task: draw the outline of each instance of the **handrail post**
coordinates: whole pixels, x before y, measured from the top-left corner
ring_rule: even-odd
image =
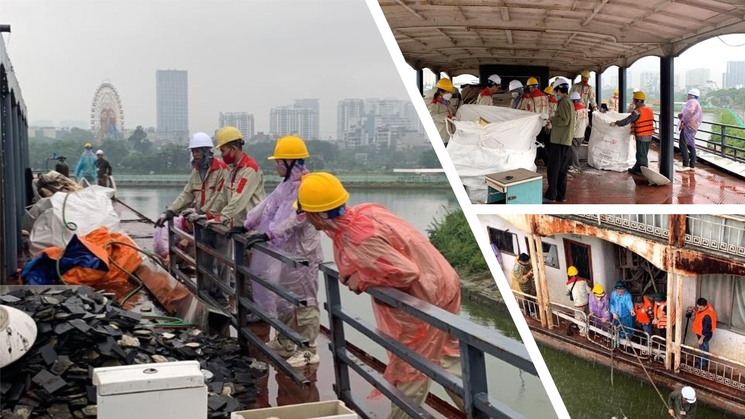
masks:
[[[231,240],[234,252],[235,276],[235,296],[237,316],[237,327],[239,331],[247,326],[247,317],[246,308],[240,302],[240,297],[245,296],[246,282],[247,278],[245,276],[238,268],[245,265],[245,245],[236,240]],[[239,343],[243,349],[248,350],[247,340],[242,337],[241,333],[238,333]]]
[[[461,363],[463,374],[462,380],[465,406],[464,409],[466,414],[469,419],[485,419],[489,417],[485,412],[482,412],[474,406],[474,400],[476,395],[480,393],[488,394],[488,388],[484,353],[476,348],[463,341],[460,341]]]
[[[339,281],[334,277],[324,271],[324,276],[327,299],[326,308],[329,316],[330,346],[333,358],[335,379],[334,391],[340,400],[347,402],[351,396],[351,385],[349,377],[348,365],[339,358],[339,353],[345,351],[346,343],[344,332],[344,322],[340,317],[335,314],[336,310],[341,308],[341,301],[339,285]]]
[[[719,124],[721,136],[720,140],[721,144],[721,153],[723,157],[726,157],[726,146],[727,148],[726,142],[725,131],[726,129],[724,124]]]
[[[198,243],[202,242],[202,228],[197,221],[193,225],[194,242],[195,254],[195,276],[196,288],[198,293],[202,291],[204,283],[203,278],[204,274],[200,272],[199,267],[203,259],[202,254],[203,250],[200,250]]]
[[[168,266],[169,270],[169,274],[173,273],[173,269],[175,266],[175,260],[174,256],[171,251],[172,248],[175,247],[175,239],[173,231],[174,227],[175,229],[175,224],[172,218],[167,221],[168,243],[168,249],[169,261]]]

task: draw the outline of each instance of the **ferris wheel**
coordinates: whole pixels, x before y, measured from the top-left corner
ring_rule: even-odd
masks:
[[[112,84],[108,82],[103,82],[96,90],[92,103],[91,110],[91,127],[95,140],[99,142],[106,138],[117,139],[122,139],[123,125],[124,121],[123,116],[123,110],[118,92]]]

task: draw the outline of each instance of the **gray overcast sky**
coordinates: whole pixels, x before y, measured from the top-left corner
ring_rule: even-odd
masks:
[[[292,104],[295,98],[319,98],[321,102],[321,136],[325,137],[336,134],[336,106],[339,99],[377,97],[408,98],[399,75],[366,5],[363,0],[287,1],[152,1],[116,0],[82,1],[0,0],[0,23],[12,25],[12,33],[4,35],[29,113],[30,121],[90,120],[90,108],[95,90],[102,81],[109,80],[118,89],[124,108],[125,128],[155,125],[155,74],[157,69],[187,69],[189,80],[190,131],[214,132],[220,111],[243,111],[254,113],[258,131],[269,131],[269,108]]]

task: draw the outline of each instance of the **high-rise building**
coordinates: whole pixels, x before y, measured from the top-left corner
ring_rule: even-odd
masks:
[[[639,88],[647,93],[659,91],[659,73],[655,72],[643,72],[640,76],[640,84]]]
[[[162,135],[178,137],[188,136],[189,131],[188,110],[188,80],[187,71],[179,70],[156,70],[156,102],[157,124],[157,132]]]
[[[255,130],[254,116],[255,115],[243,112],[234,112],[222,113],[221,111],[219,118],[219,127],[221,128],[227,126],[233,126],[239,129],[243,135],[245,141],[254,136]]]
[[[365,102],[360,99],[345,99],[338,102],[337,109],[337,140],[344,140],[346,132],[356,126],[360,125],[362,121],[362,118],[366,116],[365,111]]]
[[[723,86],[725,88],[735,88],[745,86],[745,61],[727,61],[727,71],[724,75]]]
[[[296,108],[306,108],[314,110],[316,115],[315,122],[311,135],[308,139],[320,139],[320,106],[319,99],[296,99],[294,106]]]
[[[293,134],[297,135],[304,139],[318,138],[312,135],[317,126],[317,117],[315,109],[305,108],[297,108],[289,106],[285,106],[270,109],[270,131],[280,137],[283,136]]]
[[[706,86],[706,82],[710,79],[710,68],[698,68],[686,72],[686,88],[689,89],[694,87],[701,88]]]

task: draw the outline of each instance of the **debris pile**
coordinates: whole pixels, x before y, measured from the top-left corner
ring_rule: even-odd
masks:
[[[208,335],[195,328],[154,327],[138,313],[123,310],[113,301],[87,287],[62,290],[47,290],[37,295],[25,288],[0,296],[0,304],[11,306],[29,314],[37,322],[38,334],[34,347],[22,358],[0,371],[0,418],[84,418],[96,416],[96,388],[92,384],[93,369],[99,367],[195,360],[199,360],[209,391],[209,418],[228,418],[229,412],[245,409],[255,402],[256,394],[255,379],[266,373],[266,364],[242,355],[237,339]]]

